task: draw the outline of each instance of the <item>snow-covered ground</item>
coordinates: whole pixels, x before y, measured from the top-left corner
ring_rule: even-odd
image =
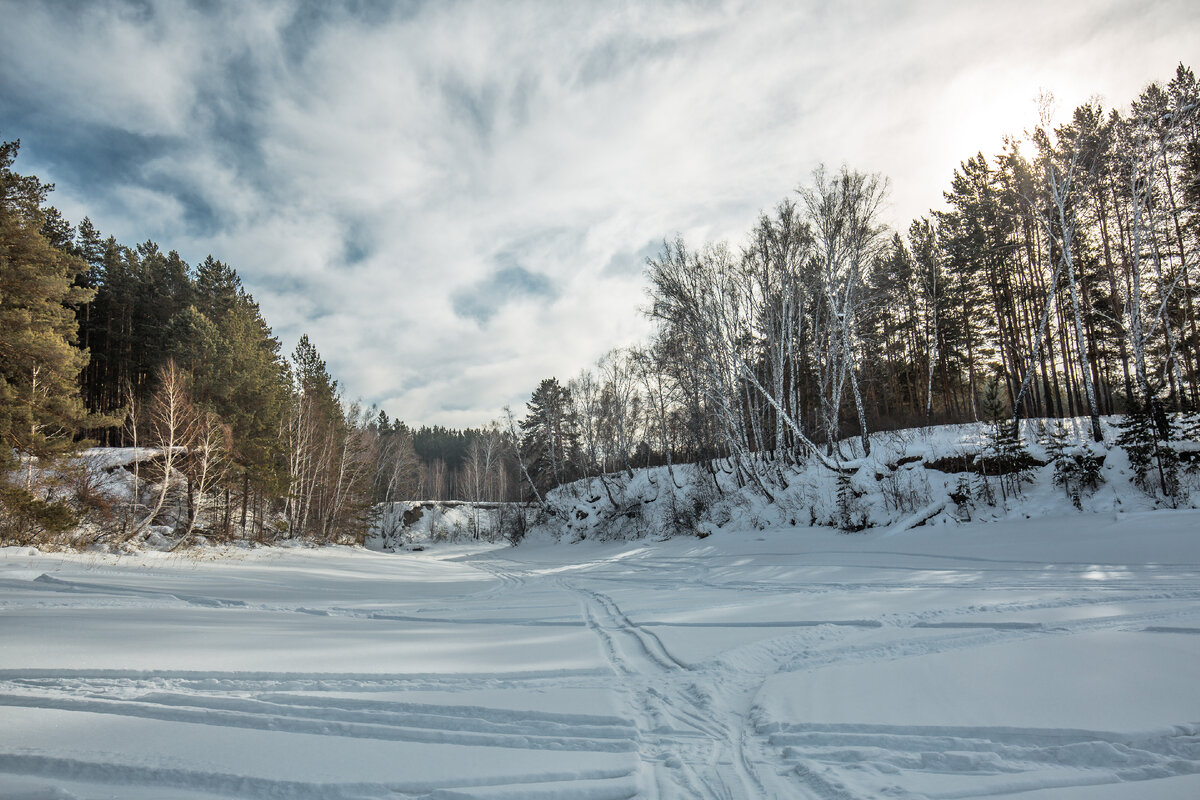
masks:
[[[389,554],[344,548],[231,550],[216,558],[191,555],[38,554],[18,547],[0,551],[0,797],[186,800],[248,798],[892,798],[1200,798],[1200,510],[1079,515],[845,535],[823,528],[722,529],[705,539],[565,544],[533,541],[516,548],[445,546],[418,553]]]

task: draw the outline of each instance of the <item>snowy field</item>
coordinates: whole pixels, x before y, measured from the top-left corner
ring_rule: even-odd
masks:
[[[343,548],[237,550],[222,558],[147,553],[134,556],[41,554],[17,547],[0,551],[0,794],[2,798],[180,800],[223,798],[766,798],[1200,798],[1200,511],[1190,510],[1064,517],[847,535],[807,528],[715,533],[707,539],[527,545],[508,550],[449,546],[420,553],[383,554]]]

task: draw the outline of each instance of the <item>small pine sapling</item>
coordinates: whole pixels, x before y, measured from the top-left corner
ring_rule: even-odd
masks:
[[[958,510],[959,517],[961,521],[970,521],[971,517],[972,497],[972,489],[969,477],[965,474],[960,474],[954,489],[950,493],[950,499],[955,503]]]
[[[988,473],[996,476],[1004,502],[1011,496],[1020,496],[1021,484],[1030,480],[1029,471],[1034,462],[1024,445],[1016,428],[1012,424],[1002,393],[998,376],[992,375],[986,382],[981,400],[981,406],[990,424],[986,445],[980,455],[985,483],[980,496],[989,499],[989,504],[994,504],[991,487],[986,485]]]
[[[1129,398],[1126,413],[1118,426],[1120,431],[1116,443],[1125,450],[1137,485],[1152,495],[1160,491],[1163,497],[1174,505],[1180,491],[1179,478],[1179,454],[1170,443],[1176,435],[1174,421],[1167,415],[1159,415],[1157,420],[1150,410],[1150,406],[1137,398]]]
[[[1181,416],[1178,434],[1178,439],[1190,445],[1185,452],[1179,452],[1179,459],[1184,471],[1190,475],[1200,474],[1200,452],[1195,449],[1194,445],[1200,444],[1200,412],[1192,411]]]
[[[1063,488],[1077,510],[1082,508],[1082,499],[1085,493],[1094,492],[1104,480],[1101,470],[1104,462],[1104,457],[1095,453],[1088,445],[1074,445],[1062,422],[1056,422],[1053,428],[1047,431],[1044,441],[1054,469],[1054,483]]]
[[[841,530],[847,532],[856,532],[867,528],[866,512],[861,507],[860,499],[861,493],[854,487],[851,474],[839,473],[837,480],[838,525]]]

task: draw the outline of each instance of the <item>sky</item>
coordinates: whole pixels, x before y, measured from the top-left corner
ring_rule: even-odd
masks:
[[[1003,2],[459,2],[0,2],[0,138],[23,140],[16,170],[57,184],[51,200],[72,222],[88,215],[101,232],[129,245],[151,239],[194,264],[211,254],[236,268],[287,351],[307,332],[349,398],[373,403],[413,425],[479,426],[524,403],[543,377],[568,380],[610,350],[646,339],[644,262],[678,234],[694,246],[723,239],[738,248],[757,217],[806,183],[819,164],[884,174],[892,186],[883,221],[902,232],[915,217],[937,208],[959,162],[1037,124],[1039,94],[1053,92],[1060,117],[1089,99],[1122,109],[1151,81],[1168,81],[1180,62],[1200,69],[1200,4],[1190,0],[1007,0]]]

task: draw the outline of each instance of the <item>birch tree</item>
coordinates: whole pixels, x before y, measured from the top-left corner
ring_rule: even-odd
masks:
[[[1047,236],[1056,242],[1060,264],[1064,267],[1069,290],[1080,371],[1086,394],[1093,441],[1103,441],[1090,356],[1090,348],[1082,318],[1076,259],[1076,236],[1079,222],[1078,209],[1089,183],[1094,180],[1097,154],[1087,146],[1091,143],[1076,141],[1061,149],[1054,146],[1044,124],[1033,133],[1041,153],[1041,162],[1050,213],[1039,213],[1038,218]],[[1064,144],[1060,134],[1059,145]]]

